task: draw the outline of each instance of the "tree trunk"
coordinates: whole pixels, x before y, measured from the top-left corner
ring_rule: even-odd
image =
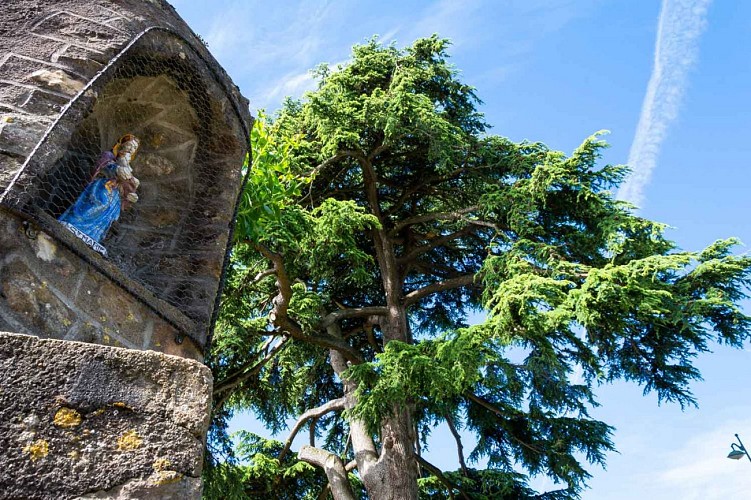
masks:
[[[373,500],[417,500],[418,496],[417,480],[418,470],[414,444],[416,439],[411,407],[394,407],[392,417],[386,419],[381,426],[381,438],[382,442],[381,459],[383,466],[384,481],[382,486],[373,485]],[[377,258],[382,271],[383,283],[388,314],[381,325],[384,339],[384,345],[391,341],[411,342],[408,325],[406,308],[403,303],[402,284],[392,242],[384,230],[379,230],[375,239]]]
[[[371,500],[417,500],[418,494],[417,484],[418,470],[413,446],[415,439],[411,411],[406,408],[398,408],[394,410],[394,417],[384,421],[381,427],[381,450],[378,452],[364,422],[354,418],[349,421],[353,449],[359,474]],[[333,369],[343,380],[347,408],[352,408],[356,403],[354,394],[356,385],[343,376],[347,363],[341,353],[333,349],[330,353],[330,361]],[[331,325],[328,330],[333,336],[341,336],[337,325]],[[334,479],[328,470],[327,475],[330,481]]]
[[[405,408],[395,409],[395,416],[385,421],[382,426],[382,458],[384,466],[384,483],[379,492],[373,491],[372,499],[377,500],[416,500],[418,496],[417,480],[418,476],[418,469],[414,449],[415,437],[411,411]]]

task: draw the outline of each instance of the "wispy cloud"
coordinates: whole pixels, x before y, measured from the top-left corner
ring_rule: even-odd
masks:
[[[633,172],[619,190],[618,198],[641,206],[644,200],[644,190],[655,167],[660,148],[667,134],[669,126],[678,116],[680,105],[688,83],[688,75],[697,58],[699,39],[707,23],[706,16],[711,0],[663,0],[659,20],[653,68],[643,103],[640,117],[629,155],[628,162]]]
[[[685,443],[676,443],[677,447],[665,454],[665,468],[656,472],[653,478],[656,488],[666,492],[670,490],[672,498],[679,498],[687,500],[711,500],[746,496],[751,490],[751,474],[747,474],[751,465],[746,458],[740,461],[731,461],[726,458],[734,438],[733,434],[743,429],[751,429],[751,418],[743,418],[716,422],[713,429],[697,435]]]
[[[233,0],[219,11],[210,23],[205,37],[212,53],[236,79],[248,81],[251,85],[242,89],[249,98],[253,108],[263,108],[279,104],[280,99],[287,95],[296,96],[312,87],[313,83],[308,71],[317,64],[330,43],[330,27],[339,25],[345,11],[344,3],[328,1],[306,2],[290,2],[283,8],[271,8],[258,0]]]
[[[480,88],[492,88],[518,68],[540,40],[589,10],[589,6],[598,0],[506,0],[500,18],[497,3],[487,0],[417,2],[398,12],[372,5],[345,0],[315,0],[307,2],[300,0],[287,0],[281,5],[270,5],[260,0],[224,0],[220,9],[204,22],[204,35],[213,54],[241,86],[241,90],[250,100],[252,108],[274,109],[285,96],[299,97],[303,92],[312,88],[314,83],[308,71],[323,61],[337,61],[350,55],[349,48],[378,32],[383,43],[397,42],[399,46],[410,45],[415,39],[436,33],[453,41],[454,45],[450,51],[457,64],[464,67],[463,60],[471,60],[491,45],[493,50],[481,73],[475,75],[472,82]]]
[[[267,104],[277,104],[287,97],[297,98],[307,91],[314,90],[316,81],[311,70],[303,72],[291,72],[283,75],[265,87],[269,90],[258,96],[257,103]],[[327,64],[330,72],[348,61]]]

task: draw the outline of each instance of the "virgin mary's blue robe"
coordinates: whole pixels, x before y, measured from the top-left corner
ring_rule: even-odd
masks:
[[[108,151],[100,157],[95,175],[95,179],[89,183],[73,205],[72,205],[57,219],[70,228],[71,226],[89,237],[97,243],[101,242],[113,222],[118,219],[121,211],[121,197],[115,174],[117,166],[114,155]]]

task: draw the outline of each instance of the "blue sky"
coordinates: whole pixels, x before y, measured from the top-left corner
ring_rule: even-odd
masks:
[[[747,173],[751,156],[751,67],[748,54],[751,47],[751,2],[696,0],[551,0],[379,1],[325,1],[181,0],[172,1],[194,30],[208,41],[209,47],[250,100],[252,109],[275,109],[285,95],[296,97],[313,86],[307,70],[322,62],[334,64],[347,60],[350,46],[376,34],[401,46],[436,32],[453,40],[452,61],[485,102],[481,108],[495,133],[515,139],[539,140],[569,153],[586,136],[603,128],[611,131],[605,162],[631,163],[638,173],[620,195],[640,203],[642,215],[674,225],[670,235],[683,249],[696,250],[720,237],[737,236],[751,245],[751,229],[746,219],[751,211],[751,177]],[[751,447],[751,406],[747,381],[751,380],[751,351],[717,348],[696,360],[706,380],[693,386],[701,408],[683,410],[671,404],[659,406],[654,395],[643,396],[640,387],[620,383],[598,389],[601,406],[594,415],[616,427],[615,441],[620,453],[609,455],[607,472],[595,467],[585,499],[669,498],[714,499],[751,492],[751,463],[725,459],[736,431]],[[454,452],[447,437],[433,444],[433,461],[454,468]],[[534,484],[543,488],[550,484],[541,479]]]

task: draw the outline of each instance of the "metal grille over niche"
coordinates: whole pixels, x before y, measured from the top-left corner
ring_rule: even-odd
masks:
[[[208,63],[181,36],[157,27],[140,33],[65,104],[60,114],[5,189],[0,202],[66,246],[142,300],[203,347],[207,343],[231,235],[231,226],[243,173],[243,161],[248,150],[247,129],[239,111]],[[66,74],[42,69],[35,78],[57,79],[65,84]]]

